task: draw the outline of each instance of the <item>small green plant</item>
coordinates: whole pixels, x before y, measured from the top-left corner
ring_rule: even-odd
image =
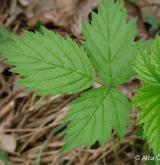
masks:
[[[12,165],[13,164],[9,161],[6,153],[0,150],[0,164],[8,165]]]
[[[127,14],[123,2],[117,1],[115,4],[114,0],[102,0],[98,8],[98,14],[93,12],[91,25],[87,22],[83,23],[84,39],[82,46],[78,46],[72,39],[68,37],[64,38],[56,33],[50,31],[42,27],[40,31],[35,33],[27,32],[21,37],[13,36],[11,40],[0,46],[0,51],[6,59],[6,62],[14,66],[12,70],[15,73],[19,73],[23,78],[18,82],[31,90],[36,90],[39,95],[54,94],[70,94],[88,89],[93,84],[96,73],[102,81],[102,86],[97,89],[91,89],[84,93],[76,100],[71,103],[70,109],[64,121],[69,124],[66,130],[65,143],[63,150],[65,152],[85,144],[88,148],[97,141],[104,145],[109,139],[114,128],[120,138],[123,137],[129,124],[129,116],[131,108],[131,104],[125,96],[116,89],[121,84],[127,81],[130,77],[134,75],[134,71],[132,67],[137,53],[137,46],[134,42],[136,34],[136,21],[134,20],[127,22]]]

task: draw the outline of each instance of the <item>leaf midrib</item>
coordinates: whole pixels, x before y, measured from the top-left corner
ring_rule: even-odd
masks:
[[[44,59],[43,60],[43,61],[42,60],[42,59],[39,59],[34,57],[28,56],[24,53],[20,54],[22,53],[18,53],[21,55],[27,56],[26,57],[31,59],[36,60],[36,62],[43,62],[45,63],[52,66],[52,68],[59,67],[57,68],[63,69],[63,68],[72,72],[76,72],[78,74],[83,75],[81,76],[86,77],[90,80],[92,80],[92,77],[89,77],[87,73],[85,74],[78,71],[76,70],[78,69],[74,69],[74,70],[70,68],[66,67],[63,65],[57,65],[56,63],[56,65],[52,63],[48,62]],[[13,50],[12,52],[14,53]],[[17,52],[16,53],[17,55]]]

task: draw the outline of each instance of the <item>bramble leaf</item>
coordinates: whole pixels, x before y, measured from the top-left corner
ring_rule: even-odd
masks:
[[[143,81],[143,86],[138,92],[137,96],[134,101],[134,105],[135,105],[141,109],[140,111],[139,124],[143,124],[144,130],[144,136],[146,137],[150,147],[151,148],[153,149],[154,154],[159,154],[160,152],[160,123],[159,125],[160,119],[160,39],[158,36],[153,43],[153,44],[150,51],[141,51],[137,59],[136,65],[135,69],[137,73],[139,78]]]
[[[115,3],[114,0],[102,0],[98,8],[98,14],[92,12],[92,21],[90,25],[88,22],[84,23],[83,29],[84,31],[84,40],[83,44],[89,55],[98,73],[107,86],[116,86],[127,81],[130,76],[133,76],[134,72],[132,67],[131,67],[134,61],[136,53],[137,53],[137,49],[133,42],[136,35],[136,25],[135,20],[129,21],[127,24],[127,14],[125,9],[123,3],[119,2],[119,1]]]
[[[35,32],[37,33],[26,32],[24,36],[18,37],[14,36],[12,41],[9,42],[0,47],[0,52],[4,54],[4,56],[7,60],[7,63],[11,64],[15,66],[12,71],[20,74],[23,78],[20,83],[32,90],[37,90],[40,95],[51,94],[62,94],[66,93],[69,94],[77,92],[86,89],[92,85],[93,79],[93,68],[90,61],[85,53],[83,48],[78,46],[72,39],[68,37],[64,38],[59,35],[44,28],[43,29],[43,33]]]
[[[66,142],[63,148],[64,153],[65,152],[72,149],[85,144],[89,147],[94,144],[98,139],[101,144],[105,144],[109,139],[111,135],[112,129],[114,128],[120,137],[123,137],[127,127],[129,119],[129,115],[131,108],[130,104],[126,97],[115,89],[109,89],[104,87],[96,89],[92,90],[91,90],[83,94],[82,95],[82,96],[72,103],[69,111],[66,117],[66,122],[69,122],[69,126],[66,130],[66,134],[65,140]]]

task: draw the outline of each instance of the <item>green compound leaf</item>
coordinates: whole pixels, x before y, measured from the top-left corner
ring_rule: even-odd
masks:
[[[83,48],[78,46],[71,38],[67,37],[66,39],[57,34],[46,29],[42,27],[42,33],[37,32],[35,33],[30,32],[26,32],[24,36],[18,37],[13,37],[13,40],[2,46],[0,46],[0,52],[4,54],[4,56],[7,60],[7,63],[11,64],[15,66],[12,71],[20,74],[23,78],[20,83],[32,90],[38,91],[40,95],[51,94],[65,94],[63,93],[69,94],[77,92],[86,89],[92,85],[93,81],[93,68],[90,61],[85,53]]]
[[[110,90],[104,87],[101,88],[93,90],[91,90],[85,93],[79,98],[71,104],[70,110],[67,115],[66,118],[66,122],[69,122],[69,125],[66,130],[66,142],[63,149],[64,152],[85,144],[89,147],[94,144],[98,139],[101,144],[105,144],[109,139],[111,135],[112,129],[114,128],[120,137],[123,137],[127,127],[129,119],[129,115],[131,107],[129,102],[125,96],[120,93],[115,89],[110,89]]]
[[[151,47],[151,51],[144,51],[139,53],[141,54],[137,57],[137,61],[135,69],[140,79],[143,80],[143,86],[138,92],[137,96],[134,101],[134,104],[141,109],[140,113],[139,122],[141,124],[143,124],[144,130],[144,135],[147,139],[148,142],[151,149],[153,149],[154,154],[159,154],[160,152],[160,100],[160,39],[158,36],[154,42],[153,41],[153,46]]]
[[[136,26],[135,19],[127,23],[127,14],[123,3],[118,2],[114,3],[114,0],[102,0],[98,8],[98,14],[92,12],[92,21],[90,25],[88,22],[84,23],[84,36],[85,40],[83,44],[89,55],[98,73],[107,86],[114,86],[118,85],[127,81],[130,76],[133,76],[134,72],[131,66],[133,64],[135,56],[137,52],[136,47],[133,43],[134,39],[136,35]]]
[[[88,91],[71,104],[71,108],[66,118],[66,122],[69,124],[66,130],[66,142],[63,148],[64,152],[68,151],[82,145],[89,147],[97,141],[101,144],[105,144],[111,136],[112,130],[115,129],[119,137],[123,137],[129,123],[129,114],[131,109],[131,105],[125,96],[114,89],[116,86],[126,81],[134,72],[131,66],[134,61],[137,49],[141,47],[141,43],[133,44],[136,32],[135,31],[135,21],[131,21],[127,23],[127,15],[123,5],[123,3],[114,3],[114,0],[102,0],[102,1],[98,9],[98,14],[92,13],[93,20],[90,26],[89,22],[84,24],[84,33],[85,41],[82,43],[87,51],[85,54],[84,48],[80,47],[68,37],[64,38],[57,34],[49,31],[42,27],[39,32],[34,33],[30,32],[26,32],[24,36],[20,37],[12,36],[12,40],[0,46],[0,52],[2,52],[8,63],[13,65],[14,67],[12,71],[21,75],[23,79],[19,82],[32,90],[36,90],[40,95],[51,94],[70,94],[89,88],[93,82],[93,67],[87,55],[89,55],[96,70],[99,75],[104,82],[104,87]]]

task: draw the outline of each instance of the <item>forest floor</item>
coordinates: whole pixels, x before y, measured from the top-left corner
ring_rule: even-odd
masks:
[[[9,70],[10,66],[4,63],[4,59],[0,56],[0,165],[10,164],[17,165],[101,165],[142,165],[154,163],[155,162],[136,161],[135,156],[142,153],[151,154],[148,149],[148,147],[142,137],[142,129],[136,126],[136,122],[138,112],[137,108],[132,110],[131,119],[132,123],[126,134],[124,139],[120,141],[116,136],[114,132],[109,143],[102,147],[101,148],[97,142],[91,149],[80,148],[63,155],[58,152],[63,145],[64,130],[66,126],[63,122],[64,117],[68,109],[70,102],[79,96],[79,94],[69,95],[64,95],[37,97],[35,92],[30,93],[24,88],[15,84],[19,77],[20,76],[12,74]],[[23,29],[31,30],[33,31],[37,28],[37,24],[39,21],[44,24],[47,28],[58,32],[63,35],[69,35],[79,43],[83,38],[81,24],[82,20],[91,19],[91,11],[96,10],[98,4],[98,0],[25,0],[0,0],[0,25],[7,28],[14,33],[21,34]],[[131,0],[126,2],[126,6],[128,13],[128,18],[137,17],[137,35],[136,40],[141,38],[148,39],[153,39],[160,29],[160,0],[141,0],[139,1]],[[140,82],[133,77],[129,82],[119,87],[121,91],[131,100],[135,94],[136,89],[140,86]]]

